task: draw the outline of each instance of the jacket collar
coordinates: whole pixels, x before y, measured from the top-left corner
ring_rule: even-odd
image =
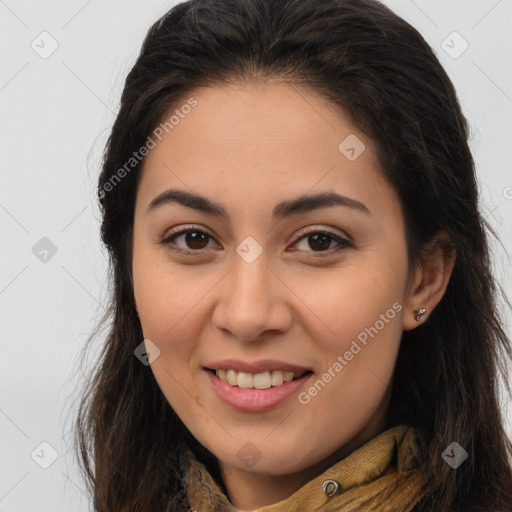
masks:
[[[400,425],[384,431],[307,483],[290,496],[278,503],[260,508],[253,512],[282,512],[302,510],[328,512],[356,512],[369,510],[380,511],[388,510],[408,512],[426,495],[418,458],[419,440],[417,431],[411,427]],[[232,504],[213,479],[204,465],[197,461],[189,450],[185,457],[185,487],[190,505],[198,512],[242,512]]]

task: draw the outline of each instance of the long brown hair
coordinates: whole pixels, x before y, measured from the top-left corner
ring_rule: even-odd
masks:
[[[98,188],[102,217],[101,236],[110,256],[111,303],[100,324],[110,323],[97,366],[83,395],[76,423],[77,448],[96,512],[188,510],[182,483],[182,454],[188,446],[214,470],[214,457],[198,444],[166,401],[150,370],[132,354],[144,338],[135,308],[131,275],[132,228],[140,162],[111,186],[113,177],[145,142],[163,116],[199,87],[242,80],[257,82],[274,76],[313,88],[349,114],[353,124],[374,141],[385,176],[402,199],[411,268],[421,261],[422,247],[441,229],[449,234],[458,257],[445,295],[424,326],[404,333],[394,375],[387,425],[405,424],[418,428],[427,444],[424,472],[430,494],[416,509],[437,512],[512,511],[512,445],[505,432],[498,394],[500,375],[508,385],[506,363],[512,356],[512,349],[497,308],[498,287],[492,275],[488,241],[490,229],[480,213],[474,163],[468,144],[468,126],[451,82],[431,48],[414,28],[376,0],[191,0],[178,4],[150,27],[137,60],[126,79],[119,110],[105,152]],[[455,440],[470,454],[467,460],[454,471],[440,455]]]

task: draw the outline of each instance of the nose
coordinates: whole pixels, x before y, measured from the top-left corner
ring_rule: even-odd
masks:
[[[287,299],[287,294],[291,293],[276,275],[275,270],[268,269],[266,260],[263,256],[251,263],[247,263],[241,258],[237,258],[232,269],[222,281],[217,291],[219,295],[213,315],[213,323],[215,327],[241,341],[260,342],[267,338],[271,332],[275,335],[279,333],[283,333],[290,329],[292,320],[292,314]]]

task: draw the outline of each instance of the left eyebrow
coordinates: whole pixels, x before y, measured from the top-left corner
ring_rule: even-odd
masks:
[[[314,195],[305,195],[295,199],[279,203],[273,210],[273,215],[274,219],[281,219],[288,216],[313,210],[324,207],[335,206],[337,205],[355,209],[367,214],[372,214],[367,206],[359,201],[333,192],[325,192]]]
[[[283,201],[276,206],[273,211],[273,217],[275,220],[310,211],[324,207],[335,206],[342,206],[358,210],[366,214],[372,214],[366,205],[352,198],[332,192],[325,192],[314,195],[304,195],[292,200]],[[191,208],[229,220],[229,216],[223,206],[207,198],[191,192],[175,189],[169,189],[160,194],[151,201],[147,208],[146,214],[149,214],[165,204],[174,203],[176,202],[185,206]]]

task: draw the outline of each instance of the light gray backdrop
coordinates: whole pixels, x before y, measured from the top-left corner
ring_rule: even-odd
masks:
[[[74,364],[79,350],[95,324],[105,303],[107,260],[99,242],[99,216],[93,193],[99,169],[99,158],[116,111],[124,79],[136,57],[148,27],[177,2],[159,0],[147,1],[52,0],[44,1],[0,0],[1,64],[0,68],[1,170],[0,203],[0,316],[1,320],[0,401],[0,512],[70,512],[91,510],[70,449],[70,413],[74,413],[73,386],[78,382]],[[510,163],[512,98],[511,62],[512,36],[512,0],[386,0],[386,4],[417,28],[431,44],[454,82],[472,128],[472,147],[479,172],[484,212],[501,237],[508,253],[512,252],[512,176]],[[512,290],[509,259],[503,249],[496,245],[496,270],[510,297]],[[504,401],[509,431],[512,435],[512,407]]]

